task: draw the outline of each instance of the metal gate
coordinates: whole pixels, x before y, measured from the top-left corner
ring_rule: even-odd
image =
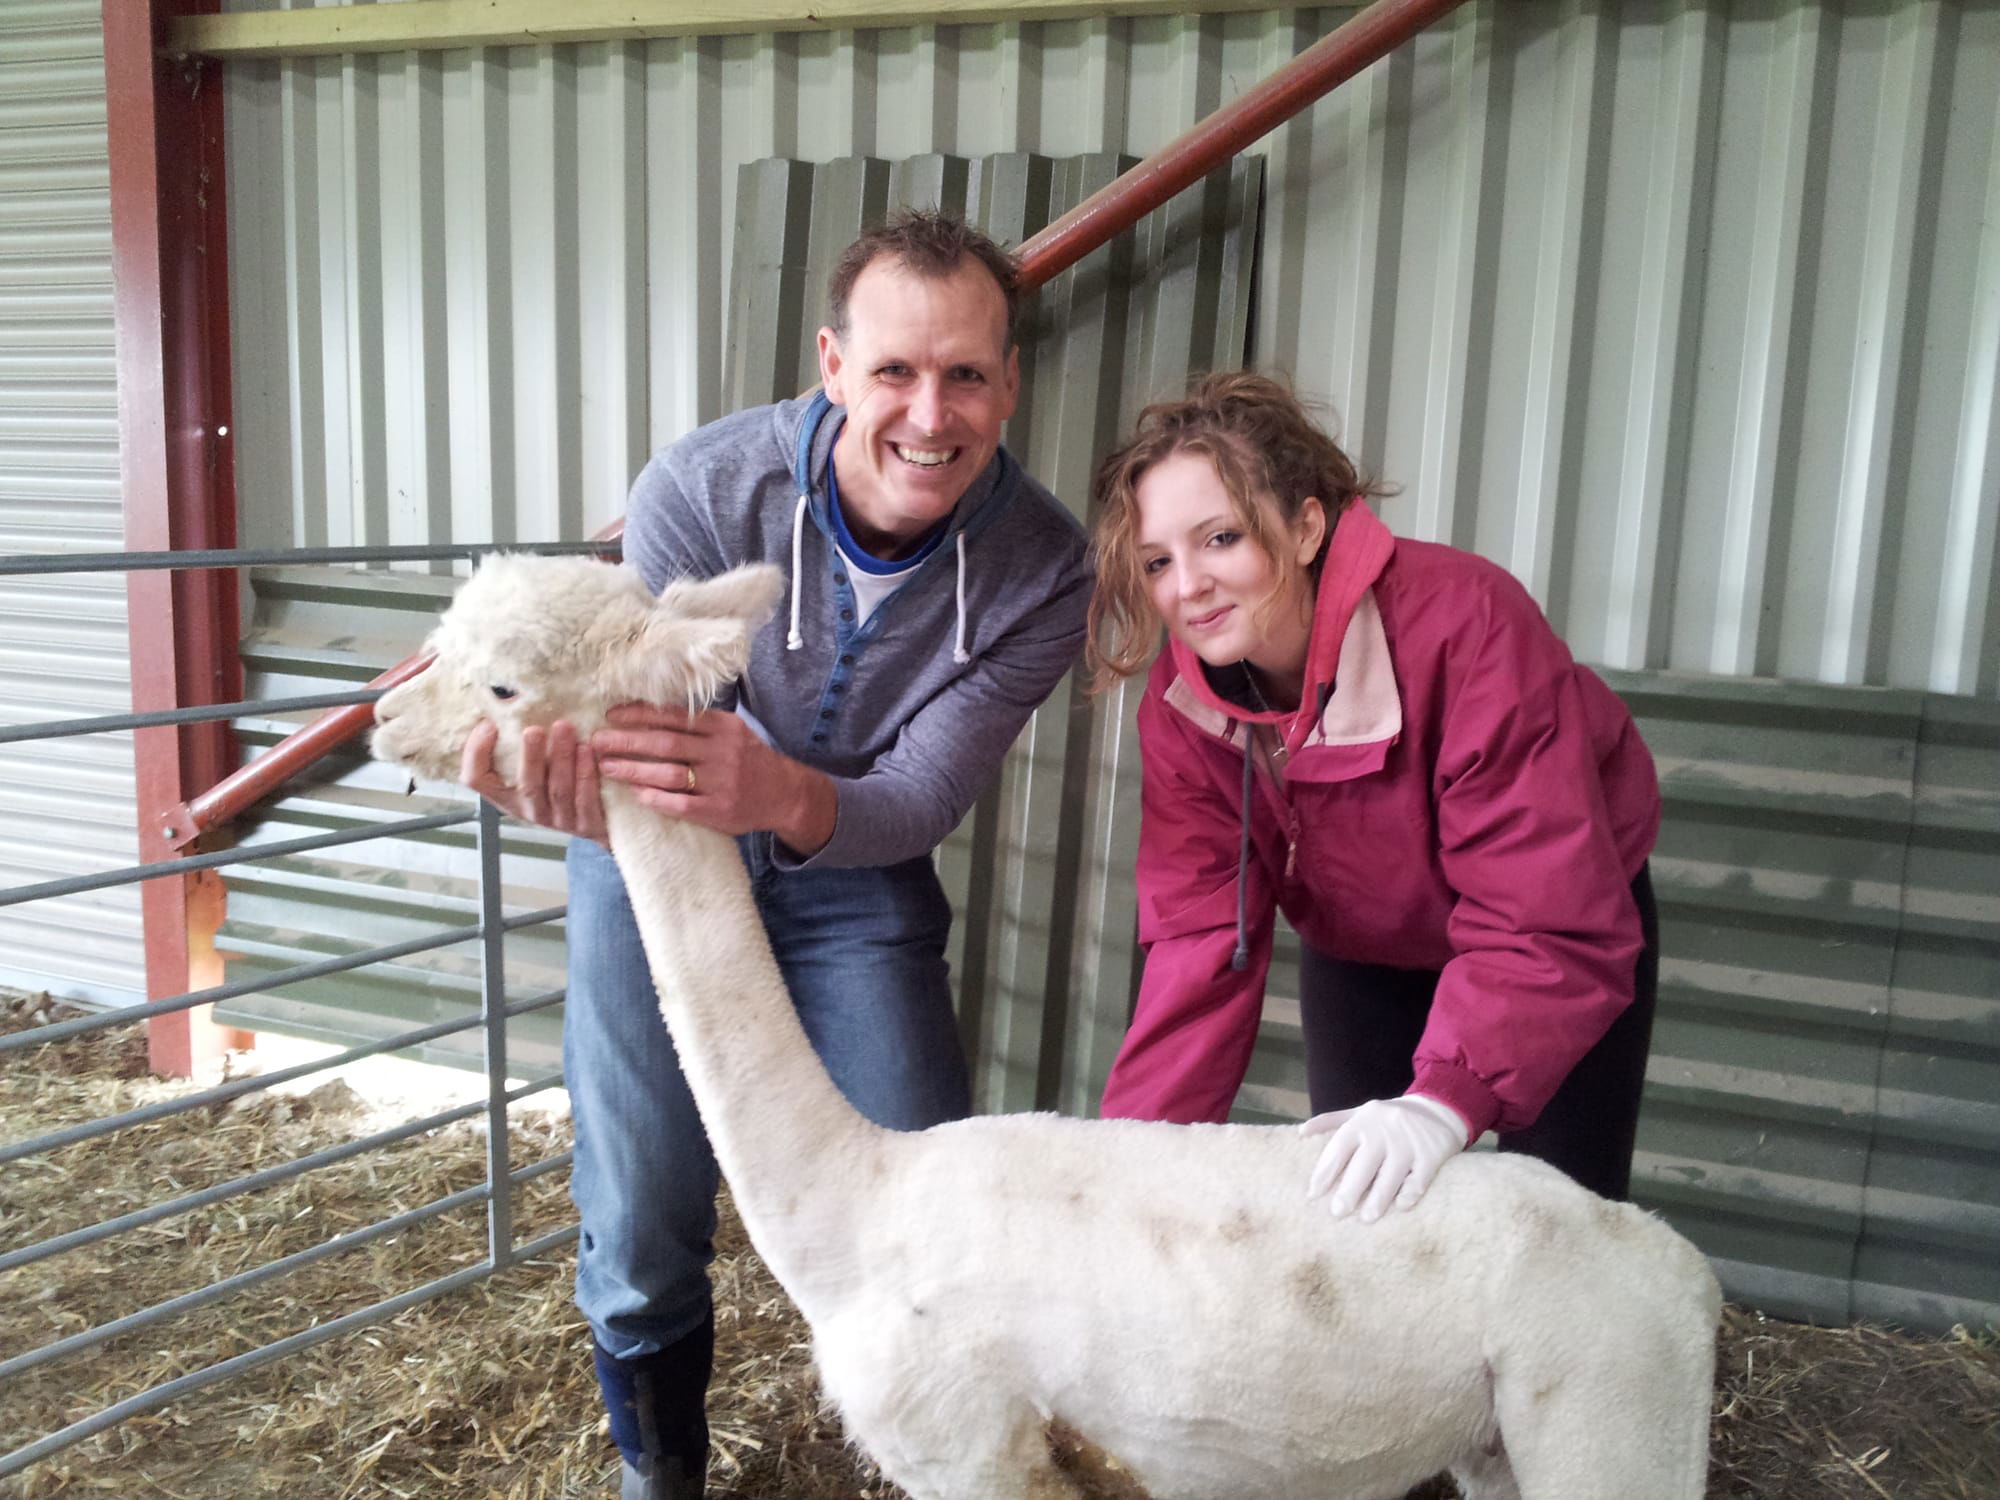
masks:
[[[0,1456],[0,1480],[98,1432],[225,1379],[448,1293],[574,1239],[574,1225],[516,1243],[511,1204],[519,1185],[569,1165],[569,1152],[520,1166],[508,1159],[508,1108],[561,1084],[560,1074],[548,1069],[510,1086],[509,1027],[560,1004],[561,991],[510,998],[506,985],[506,938],[561,917],[562,908],[510,909],[502,882],[501,818],[484,803],[130,867],[0,888],[0,912],[209,869],[415,838],[456,827],[474,838],[477,878],[473,907],[392,942],[268,971],[162,1001],[132,1005],[0,1036],[0,1067],[33,1068],[37,1047],[338,974],[350,977],[421,952],[466,948],[479,980],[478,1003],[468,1011],[358,1044],[323,1060],[251,1076],[1,1145],[0,1168],[173,1115],[208,1109],[298,1078],[387,1052],[475,1037],[486,1080],[486,1098],[77,1228],[0,1251],[0,1274],[51,1262],[68,1252],[182,1216],[217,1211],[230,1200],[464,1119],[483,1118],[487,1136],[486,1181],[173,1298],[0,1359],[0,1381],[172,1319],[461,1208],[484,1205],[487,1223],[485,1260],[131,1396]],[[153,726],[365,702],[377,695],[350,690],[269,701],[0,727],[0,746],[32,744],[68,750],[97,736]],[[115,575],[128,569],[312,561],[312,557],[243,553],[140,554],[12,556],[0,561],[0,578]],[[479,548],[437,547],[420,550],[439,559],[475,555]],[[586,544],[542,550],[599,550]]]

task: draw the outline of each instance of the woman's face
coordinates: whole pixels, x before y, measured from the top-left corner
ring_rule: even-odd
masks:
[[[1302,676],[1310,636],[1312,592],[1308,566],[1324,534],[1324,512],[1317,499],[1305,500],[1295,524],[1278,530],[1292,533],[1284,559],[1275,559],[1244,530],[1231,497],[1207,456],[1179,451],[1146,470],[1136,485],[1139,561],[1151,600],[1170,633],[1212,666],[1247,661],[1282,685]],[[1260,496],[1258,500],[1277,522],[1276,502]]]

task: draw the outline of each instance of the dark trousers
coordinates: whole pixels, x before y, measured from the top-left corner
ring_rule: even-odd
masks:
[[[1628,1197],[1636,1127],[1657,995],[1659,941],[1656,910],[1648,869],[1643,866],[1630,887],[1641,918],[1644,944],[1635,966],[1634,1002],[1579,1062],[1532,1126],[1497,1138],[1500,1150],[1521,1152],[1551,1163],[1591,1190],[1614,1200]],[[1440,973],[1342,961],[1303,946],[1299,994],[1309,1094],[1313,1113],[1352,1107],[1373,1099],[1401,1095],[1414,1081],[1414,1054],[1429,1015]]]

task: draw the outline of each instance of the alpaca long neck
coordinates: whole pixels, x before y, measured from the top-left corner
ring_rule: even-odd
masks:
[[[762,925],[735,841],[707,829],[663,818],[633,801],[624,788],[607,785],[605,800],[613,855],[623,875],[666,1021],[720,1165],[758,1250],[795,1299],[806,1307],[812,1285],[837,1271],[856,1200],[841,1179],[867,1180],[884,1170],[883,1159],[898,1137],[861,1117],[832,1083],[802,1028]]]

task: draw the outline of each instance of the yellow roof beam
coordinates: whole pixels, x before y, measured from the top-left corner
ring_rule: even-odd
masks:
[[[1278,9],[1273,0],[1108,0],[821,0],[808,4],[783,0],[407,0],[403,3],[345,5],[181,17],[170,25],[165,51],[222,58],[264,58],[410,50],[536,45],[708,35],[1044,21],[1093,17]]]

